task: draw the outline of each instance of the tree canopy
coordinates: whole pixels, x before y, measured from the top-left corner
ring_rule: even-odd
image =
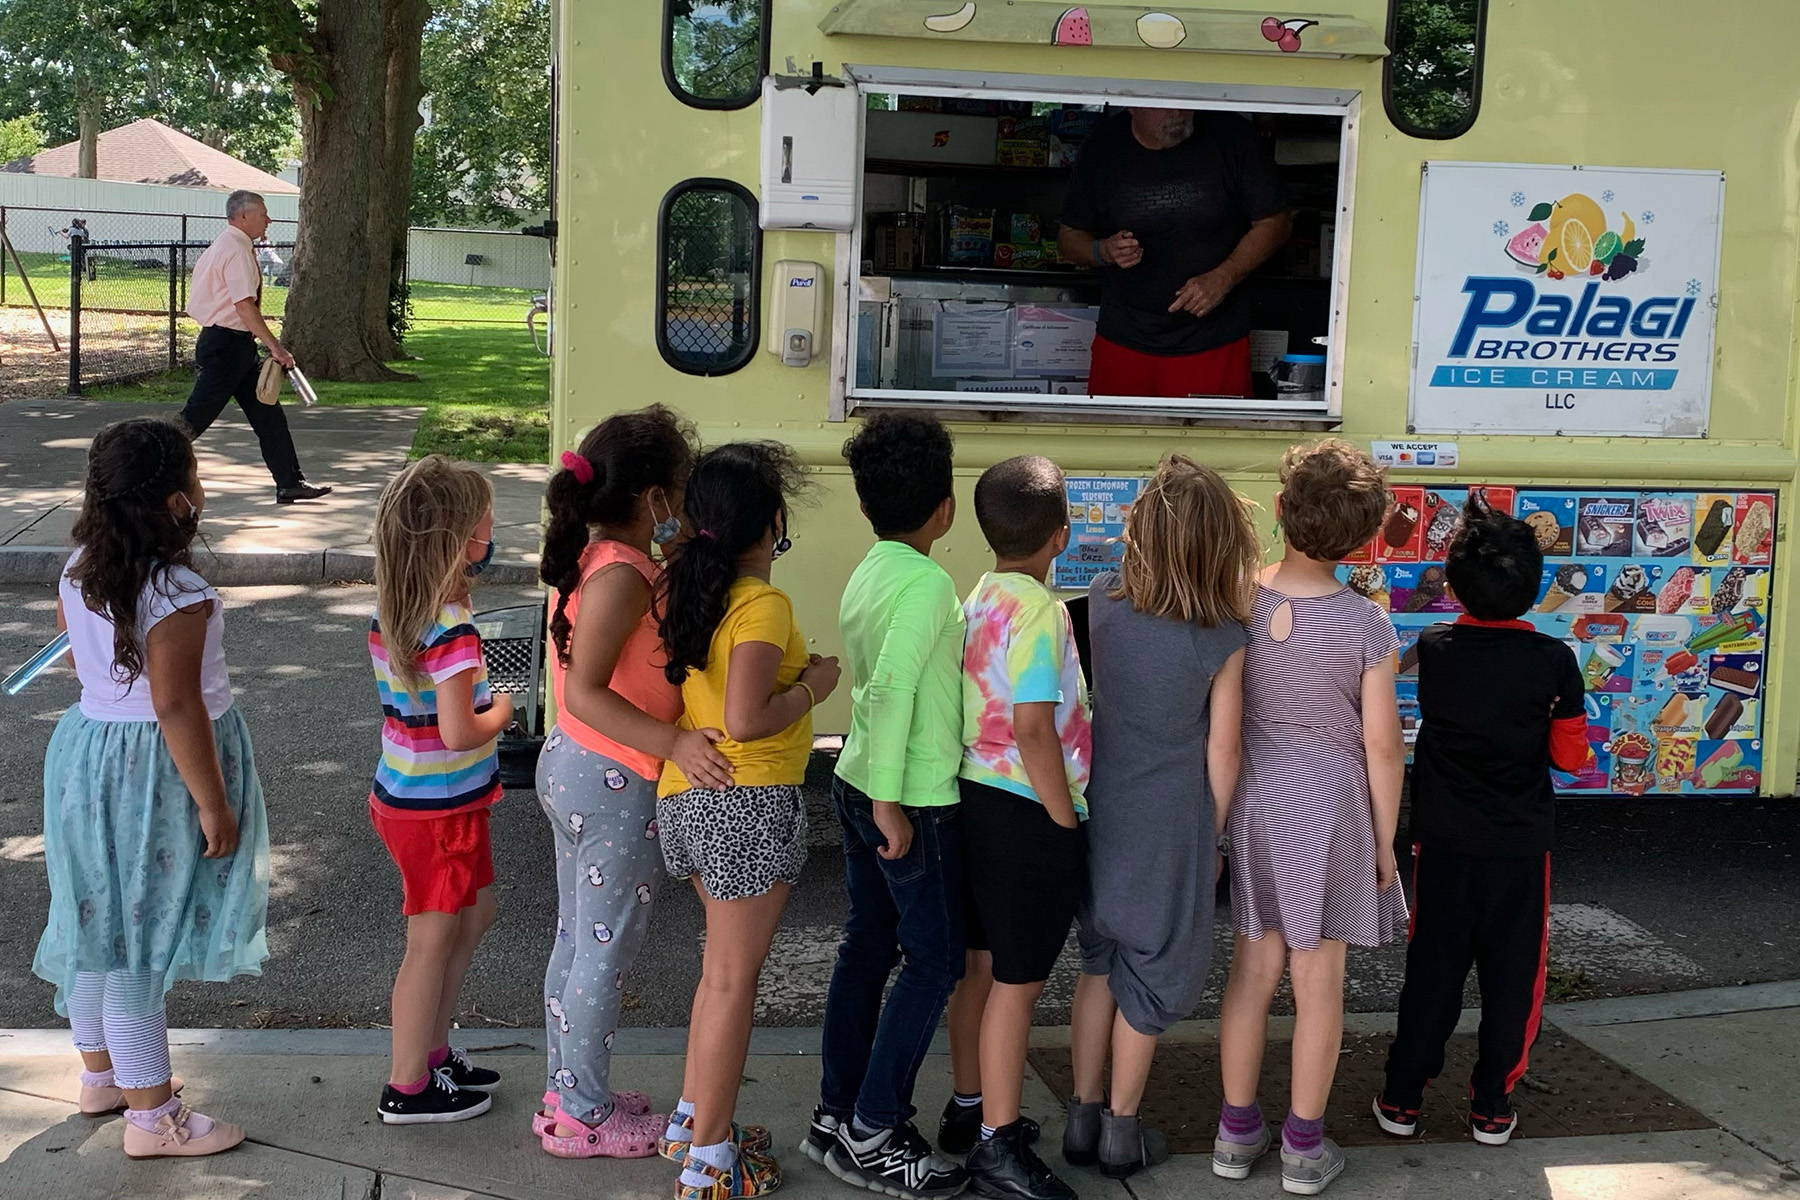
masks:
[[[411,218],[415,224],[519,225],[522,213],[541,211],[547,207],[550,166],[549,0],[436,0],[423,37],[421,63],[427,120],[415,139]]]
[[[155,118],[262,169],[276,171],[297,149],[297,122],[291,90],[252,37],[212,38],[184,23],[144,20],[140,4],[123,0],[0,0],[0,120],[36,115],[47,146],[81,138],[85,116],[93,133],[144,117]]]
[[[1394,0],[1394,35],[1387,68],[1390,73],[1392,103],[1398,115],[1412,128],[1424,132],[1442,132],[1455,129],[1467,119],[1474,102],[1477,0]]]

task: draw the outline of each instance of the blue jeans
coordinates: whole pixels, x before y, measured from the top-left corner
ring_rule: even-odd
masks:
[[[957,806],[901,809],[915,828],[911,848],[903,858],[888,861],[876,852],[886,842],[874,822],[870,798],[840,779],[833,779],[833,801],[844,836],[849,911],[826,1003],[823,1032],[822,1109],[844,1120],[854,1115],[873,1128],[892,1128],[910,1120],[917,1111],[911,1102],[916,1078],[949,997],[963,971],[962,869]],[[883,992],[897,962],[902,968],[884,1007]]]

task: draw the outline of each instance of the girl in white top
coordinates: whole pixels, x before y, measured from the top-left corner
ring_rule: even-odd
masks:
[[[223,653],[221,599],[188,563],[204,497],[186,432],[170,421],[136,417],[103,428],[90,447],[84,504],[72,534],[76,546],[59,585],[58,620],[68,631],[82,697],[57,724],[45,761],[45,854],[51,894],[50,912],[34,961],[34,973],[56,985],[55,1006],[68,1018],[83,1061],[81,1110],[92,1115],[125,1108],[124,1150],[132,1158],[213,1154],[242,1142],[243,1129],[186,1109],[171,1072],[164,995],[178,978],[220,981],[259,973],[267,952],[264,930],[269,877],[267,821],[247,728],[233,701]]]

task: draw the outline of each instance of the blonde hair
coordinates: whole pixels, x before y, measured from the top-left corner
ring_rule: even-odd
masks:
[[[492,503],[492,485],[476,468],[433,454],[408,465],[384,488],[378,503],[375,523],[377,615],[391,673],[404,682],[417,682],[424,639],[445,604],[460,597],[466,588],[467,542]]]
[[[1313,559],[1338,562],[1372,538],[1386,517],[1391,501],[1384,471],[1361,449],[1341,439],[1330,438],[1311,445],[1294,445],[1284,454],[1279,473],[1281,487],[1280,523],[1289,545]]]
[[[1140,613],[1197,623],[1209,628],[1250,617],[1254,579],[1262,558],[1248,501],[1236,494],[1218,473],[1178,453],[1165,457],[1131,509],[1126,525],[1125,548],[1117,585],[1110,593],[1113,598],[1127,600]]]

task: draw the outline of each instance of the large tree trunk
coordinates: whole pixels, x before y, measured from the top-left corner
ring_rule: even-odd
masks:
[[[90,90],[83,90],[76,98],[79,137],[78,168],[79,178],[98,179],[97,144],[101,122],[101,99]]]
[[[422,121],[418,108],[424,92],[421,76],[422,33],[431,9],[425,0],[385,0],[386,77],[382,131],[382,151],[385,170],[371,191],[367,316],[370,341],[383,349],[385,359],[405,358],[405,352],[393,336],[388,317],[391,296],[404,280],[414,141]]]
[[[367,0],[319,0],[315,37],[324,88],[296,87],[304,149],[303,177],[294,265],[295,284],[287,302],[281,336],[305,371],[318,379],[348,381],[388,381],[406,378],[385,366],[384,347],[373,342],[366,315],[371,271],[386,275],[386,262],[369,262],[371,199],[386,168],[383,139],[371,136],[384,122],[387,70],[383,5]]]

